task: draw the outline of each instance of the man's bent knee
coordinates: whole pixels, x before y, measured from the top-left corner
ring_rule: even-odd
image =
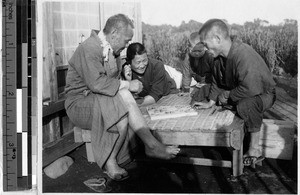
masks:
[[[245,99],[240,101],[237,106],[237,112],[240,117],[244,120],[245,124],[245,128],[246,132],[256,132],[260,131],[260,128],[262,124],[263,113],[262,112],[262,102],[260,98],[261,97],[255,96],[257,97],[247,98]]]
[[[132,95],[130,91],[126,89],[122,89],[117,93],[119,93],[125,103],[135,103],[136,105],[136,102]]]
[[[120,133],[122,132],[126,132],[128,128],[128,117],[127,116],[123,118],[116,124],[116,125]]]
[[[238,102],[237,109],[238,114],[244,119],[246,119],[250,116],[254,114],[262,114],[263,108],[263,103],[259,96],[254,96],[256,97],[247,98],[243,99]]]

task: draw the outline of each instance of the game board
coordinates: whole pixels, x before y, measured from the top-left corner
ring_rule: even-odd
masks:
[[[174,118],[186,116],[194,116],[198,114],[199,113],[190,106],[184,105],[175,105],[173,106],[151,106],[147,107],[147,111],[151,119],[152,120],[156,120],[170,118]]]

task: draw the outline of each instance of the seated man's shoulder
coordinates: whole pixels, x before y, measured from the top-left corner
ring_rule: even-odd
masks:
[[[149,61],[148,64],[155,67],[163,67],[164,64],[163,61],[153,58],[148,58]]]
[[[152,62],[153,64],[162,63],[162,61],[154,58],[152,57],[148,57],[149,62]]]
[[[253,49],[251,46],[245,43],[240,40],[237,40],[233,42],[233,54],[235,54],[237,56],[244,57],[248,55]]]
[[[102,55],[103,51],[103,47],[100,46],[102,45],[98,42],[94,40],[96,39],[92,37],[90,37],[87,39],[77,47],[91,54],[93,54]]]
[[[235,51],[235,58],[240,61],[244,62],[247,61],[251,61],[256,60],[259,55],[251,46],[245,43],[241,43],[243,44],[240,44],[238,48]]]

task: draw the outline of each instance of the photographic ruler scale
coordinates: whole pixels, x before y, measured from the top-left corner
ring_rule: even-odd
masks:
[[[2,60],[3,82],[3,147],[3,191],[14,191],[32,189],[33,184],[36,184],[34,172],[36,171],[32,164],[32,157],[36,150],[34,139],[32,137],[36,130],[32,128],[35,124],[36,115],[35,117],[36,85],[36,56],[35,33],[35,1],[31,0],[2,0]]]

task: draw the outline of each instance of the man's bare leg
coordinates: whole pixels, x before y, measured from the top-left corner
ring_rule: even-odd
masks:
[[[145,120],[132,95],[128,90],[123,89],[119,91],[119,93],[123,99],[129,111],[129,124],[133,130],[141,139],[145,145],[145,151],[148,156],[164,159],[169,159],[173,158],[179,153],[180,149],[176,146],[167,146],[158,141],[151,133],[149,128]]]
[[[110,177],[117,179],[121,179],[122,176],[127,176],[128,174],[126,170],[120,167],[119,166],[116,159],[117,159],[117,156],[125,140],[127,134],[128,124],[128,117],[124,118],[116,124],[119,133],[119,137],[113,149],[113,150],[104,166],[105,169],[108,175],[109,173]]]
[[[260,131],[256,132],[250,132],[250,139],[249,148],[247,152],[246,152],[244,156],[253,156],[258,157],[262,155],[262,153],[259,145],[260,135]]]

